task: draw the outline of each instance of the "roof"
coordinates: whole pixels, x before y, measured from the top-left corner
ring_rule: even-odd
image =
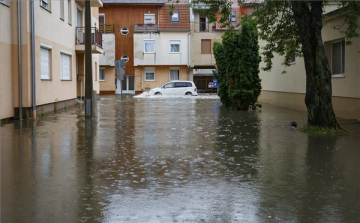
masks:
[[[166,0],[103,0],[103,3],[106,4],[164,4],[168,1]]]

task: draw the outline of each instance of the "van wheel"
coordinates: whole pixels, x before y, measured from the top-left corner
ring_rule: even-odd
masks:
[[[162,93],[160,92],[156,92],[155,95],[162,95]]]
[[[190,92],[186,92],[185,95],[192,96],[192,93]]]

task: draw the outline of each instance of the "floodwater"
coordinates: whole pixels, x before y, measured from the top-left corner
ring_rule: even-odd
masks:
[[[98,101],[98,117],[91,121],[85,121],[83,109],[74,108],[40,117],[36,122],[28,121],[0,126],[1,166],[1,222],[38,223],[109,222],[219,222],[223,223],[230,222],[360,222],[359,212],[360,208],[359,184],[360,170],[359,163],[360,123],[352,120],[339,120],[342,127],[353,132],[349,135],[333,137],[329,136],[311,136],[290,128],[290,121],[296,121],[300,127],[307,123],[305,112],[264,104],[261,111],[236,111],[222,107],[219,100],[188,98],[166,98],[136,99],[131,97],[105,96]]]

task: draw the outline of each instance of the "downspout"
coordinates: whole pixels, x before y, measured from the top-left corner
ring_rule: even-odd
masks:
[[[188,68],[188,80],[191,80],[190,69],[190,38],[191,30],[188,34],[188,60],[187,64]]]
[[[18,69],[19,75],[19,120],[22,120],[22,42],[21,23],[21,0],[19,0],[17,1],[18,5],[18,9],[17,7],[18,13],[18,63],[19,71]]]
[[[35,64],[35,26],[34,19],[35,21],[34,14],[34,0],[31,0],[30,4],[31,8],[31,54],[32,72],[32,110],[33,120],[36,120],[36,84],[35,86],[36,81]]]

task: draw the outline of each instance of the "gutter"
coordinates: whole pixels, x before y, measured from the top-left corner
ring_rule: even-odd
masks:
[[[18,65],[19,71],[18,69],[19,77],[19,120],[22,120],[22,42],[21,23],[21,0],[18,0],[17,2],[18,20]]]
[[[31,54],[32,72],[32,112],[33,120],[36,120],[36,82],[35,63],[35,26],[34,19],[35,21],[34,12],[34,0],[31,0],[30,4],[31,12]]]

